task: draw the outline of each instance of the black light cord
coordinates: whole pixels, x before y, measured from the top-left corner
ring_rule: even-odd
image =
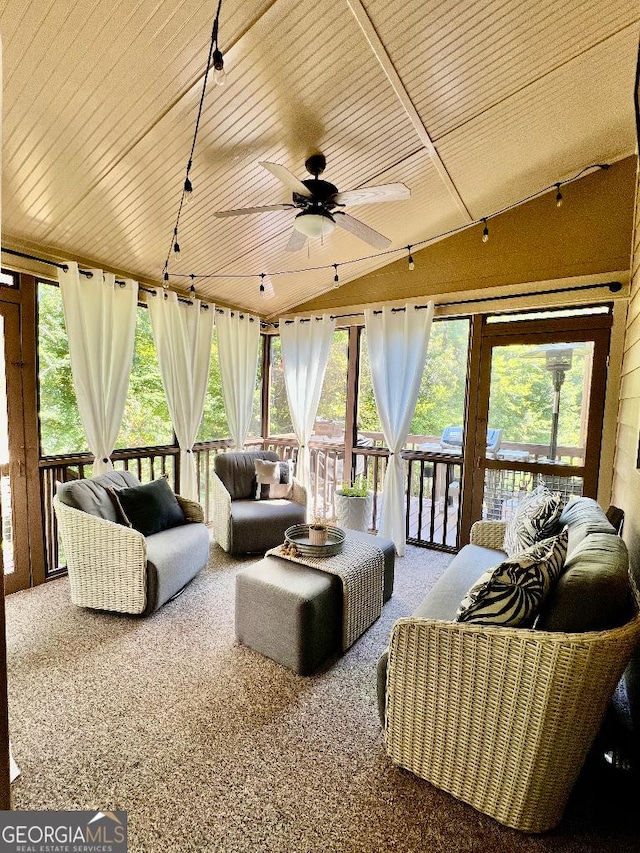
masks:
[[[203,108],[209,74],[214,53],[218,48],[219,19],[223,0],[218,0],[217,9],[212,28],[208,55],[194,131],[190,153],[186,169],[186,173],[171,242],[163,270],[163,282],[168,281],[168,272],[169,260],[172,252],[177,243],[179,225],[187,191],[187,186],[191,186],[189,175],[193,164],[193,160]]]
[[[586,166],[574,175],[563,181],[557,181],[517,201],[503,207],[486,216],[453,228],[423,240],[411,244],[411,248],[424,247],[443,238],[457,234],[483,223],[486,225],[487,221],[544,195],[552,190],[559,191],[559,187],[570,184],[582,177],[585,173],[594,169],[609,169],[609,163],[597,163]],[[251,273],[231,273],[197,274],[173,273],[172,278],[207,279],[260,279],[261,274]],[[391,255],[399,255],[407,251],[407,246],[387,250],[340,262],[339,267],[350,265]],[[331,263],[318,266],[301,268],[294,270],[283,270],[264,273],[271,276],[298,275],[303,273],[327,270],[335,270],[336,264]]]

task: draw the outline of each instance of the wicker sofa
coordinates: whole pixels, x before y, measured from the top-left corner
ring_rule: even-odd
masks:
[[[53,502],[66,559],[73,603],[82,607],[145,615],[152,613],[182,590],[208,562],[210,539],[208,530],[203,522],[203,510],[197,502],[175,495],[186,519],[186,523],[148,536],[117,522],[116,508],[108,490],[112,488],[125,488],[140,485],[136,477],[127,471],[112,471],[97,477],[60,484]]]
[[[541,832],[554,827],[561,819],[569,794],[596,735],[612,695],[640,637],[637,590],[630,579],[627,549],[596,502],[580,497],[567,505],[559,521],[568,527],[569,544],[565,569],[532,629],[481,626],[454,621],[461,598],[484,571],[505,559],[501,546],[506,525],[500,522],[477,522],[472,529],[471,544],[463,548],[412,616],[394,623],[389,648],[378,664],[378,695],[387,753],[393,761],[506,825],[529,832]]]

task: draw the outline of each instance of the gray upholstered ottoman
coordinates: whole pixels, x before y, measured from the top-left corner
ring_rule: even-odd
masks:
[[[287,561],[275,556],[266,556],[263,560],[239,571],[236,580],[235,627],[238,641],[302,675],[310,674],[332,654],[340,650],[342,639],[342,584],[339,577],[304,565]],[[384,602],[390,598],[393,587],[395,549],[391,541],[348,530],[348,535],[362,540],[371,538],[384,552]]]

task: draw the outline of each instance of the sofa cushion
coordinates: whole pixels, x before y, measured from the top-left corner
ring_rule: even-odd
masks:
[[[230,509],[231,543],[231,553],[261,553],[283,542],[285,530],[292,525],[304,523],[306,516],[306,507],[285,499],[257,501],[250,499],[232,501]]]
[[[506,557],[504,552],[470,544],[463,547],[412,615],[420,618],[450,621],[454,621],[461,601],[469,589],[488,568],[493,567]]]
[[[568,502],[562,511],[560,516],[559,523],[563,526],[567,525],[571,527],[587,524],[591,528],[592,532],[615,533],[615,529],[608,520],[604,511],[596,501],[590,498],[573,496]]]
[[[255,500],[289,498],[293,481],[293,461],[276,461],[256,459],[255,463],[256,485]]]
[[[243,451],[239,452],[223,453],[217,454],[214,460],[214,468],[215,472],[229,493],[232,501],[254,498],[256,488],[255,459],[278,461],[279,457],[272,451]]]
[[[535,625],[536,629],[551,631],[578,632],[605,630],[621,626],[632,617],[634,609],[628,574],[629,557],[624,541],[614,533],[594,532],[581,540],[567,559],[563,573],[543,605]]]
[[[567,534],[564,530],[560,535],[543,540],[513,557],[509,557],[482,575],[461,601],[457,614],[457,621],[486,625],[497,625],[515,627],[527,627],[532,625],[543,601],[561,574],[567,550]]]
[[[210,542],[209,532],[204,524],[192,523],[168,529],[146,537],[147,557],[147,605],[145,613],[151,613],[161,606],[184,587],[208,562]]]
[[[139,485],[139,480],[128,471],[112,470],[96,477],[66,482],[58,485],[57,490],[57,496],[61,502],[73,508],[86,512],[91,515],[114,522],[119,521],[113,500],[108,491],[111,488],[119,488],[130,487]]]
[[[124,523],[138,531],[146,537],[179,525],[184,525],[186,520],[183,511],[166,479],[162,478],[154,481],[140,485],[118,489],[112,489],[112,493],[121,511]]]
[[[559,521],[561,510],[561,502],[559,494],[553,494],[544,486],[539,486],[520,501],[506,527],[503,547],[509,557],[512,557],[528,548],[537,542],[554,535],[560,530]]]

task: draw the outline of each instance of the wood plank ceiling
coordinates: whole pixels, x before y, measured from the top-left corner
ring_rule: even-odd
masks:
[[[225,87],[208,87],[192,172],[195,196],[180,221],[180,254],[170,256],[170,286],[186,290],[190,281],[175,276],[195,274],[198,295],[273,317],[333,287],[333,268],[282,276],[273,273],[339,263],[341,284],[395,260],[397,253],[346,264],[376,251],[340,229],[297,253],[284,252],[294,215],[289,211],[217,220],[213,211],[291,201],[289,192],[257,163],[262,159],[279,163],[304,179],[304,158],[318,150],[327,156],[326,178],[342,190],[400,180],[412,189],[411,200],[353,208],[353,215],[387,235],[398,249],[489,214],[595,162],[611,161],[635,152],[633,90],[640,18],[638,6],[628,0],[566,0],[504,0],[423,2],[419,0],[247,0],[222,5],[220,39],[228,75]],[[215,2],[196,0],[115,0],[110,4],[85,0],[5,0],[0,7],[0,33],[4,45],[3,244],[58,258],[81,258],[148,282],[159,282],[171,241],[200,95]],[[276,294],[268,303],[259,298],[259,273],[271,272]]]

